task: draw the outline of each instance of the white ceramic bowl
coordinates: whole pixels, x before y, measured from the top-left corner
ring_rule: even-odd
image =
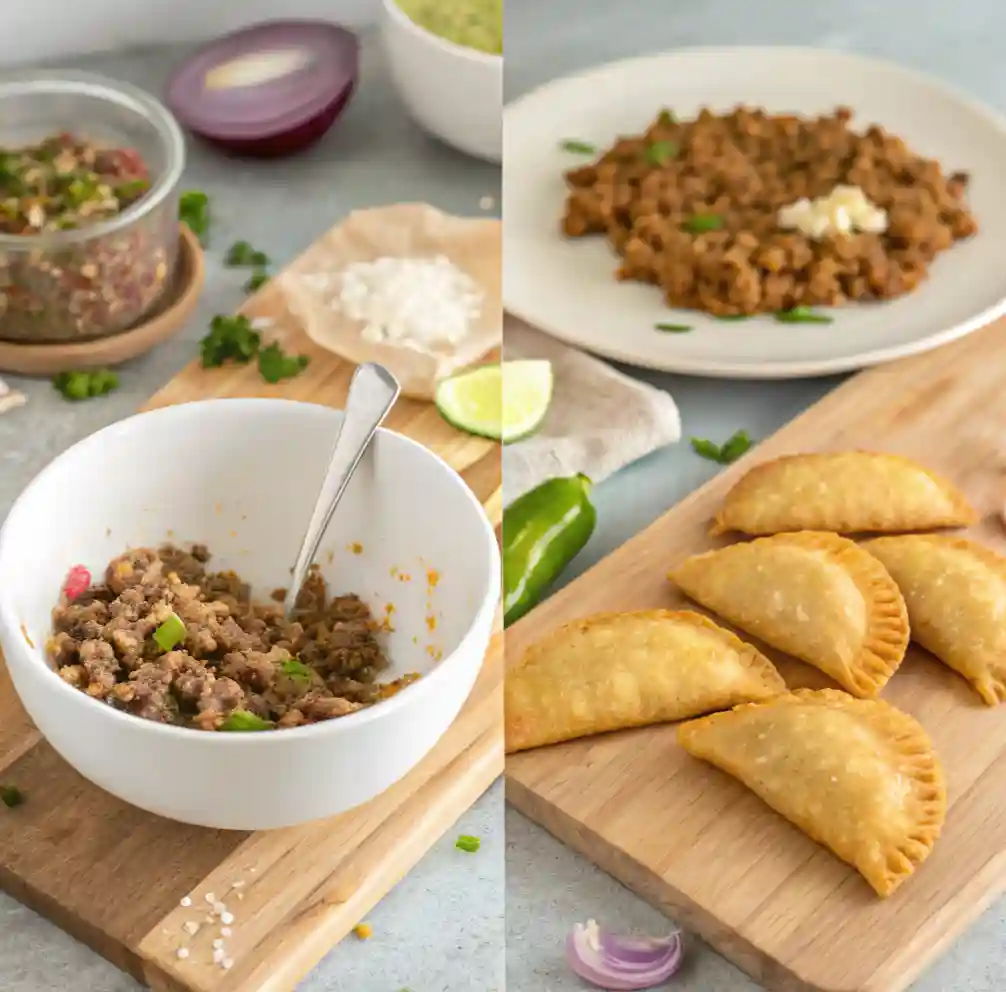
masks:
[[[82,440],[46,467],[18,498],[0,534],[0,640],[17,692],[32,719],[56,751],[86,778],[129,803],[163,816],[207,827],[251,830],[288,826],[338,814],[375,797],[409,772],[446,732],[474,685],[487,649],[500,590],[500,560],[492,526],[463,479],[429,450],[402,436],[382,429],[363,460],[325,536],[318,559],[335,592],[358,592],[380,614],[393,603],[389,679],[417,670],[425,676],[386,701],[343,718],[295,729],[253,734],[208,733],[151,722],[117,711],[62,682],[43,656],[52,611],[68,568],[81,562],[95,574],[129,546],[158,545],[166,540],[207,542],[216,568],[234,568],[259,594],[286,584],[342,419],[341,411],[310,404],[264,399],[234,399],[189,403],[134,416]],[[427,578],[430,568],[440,577],[433,588]],[[437,617],[432,634],[425,618]]]
[[[502,157],[502,103],[503,57],[459,46],[440,38],[418,26],[406,16],[393,0],[382,0],[381,29],[393,79],[402,100],[417,123],[437,138],[470,155],[499,163]]]

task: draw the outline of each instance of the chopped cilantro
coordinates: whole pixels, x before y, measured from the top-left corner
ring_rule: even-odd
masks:
[[[283,661],[280,665],[280,668],[283,674],[298,681],[311,681],[314,674],[313,670],[307,665],[296,659],[291,659]]]
[[[654,325],[656,330],[667,333],[685,333],[693,330],[692,326],[688,325],[668,323],[658,323]]]
[[[233,710],[221,725],[219,729],[225,732],[253,732],[269,730],[274,727],[274,722],[263,719],[252,713],[244,710]]]
[[[261,341],[259,333],[255,331],[248,317],[241,315],[217,315],[212,319],[209,333],[201,341],[202,364],[204,368],[219,367],[229,360],[241,363],[248,363],[258,353]]]
[[[0,785],[0,801],[5,806],[12,809],[24,803],[25,797],[21,790],[14,786],[4,785]]]
[[[754,443],[747,432],[743,430],[738,430],[721,445],[706,439],[692,438],[691,445],[695,453],[706,459],[725,465],[732,463],[748,451]]]
[[[107,369],[99,369],[90,371],[70,371],[57,374],[52,381],[54,388],[66,399],[74,402],[105,395],[119,387],[119,379],[116,373]]]
[[[210,217],[209,200],[206,194],[197,190],[188,190],[181,193],[179,203],[179,217],[201,241],[208,232],[210,224]]]
[[[805,323],[828,324],[833,323],[833,318],[827,315],[814,312],[811,308],[804,306],[796,306],[789,310],[779,311],[774,314],[776,321],[787,323]]]
[[[480,848],[481,842],[479,837],[468,835],[460,835],[457,840],[455,845],[457,849],[470,853],[476,853]]]
[[[682,229],[691,233],[702,233],[714,231],[722,229],[725,224],[725,220],[722,215],[709,213],[711,214],[697,214],[683,221],[681,225]]]
[[[253,273],[246,283],[245,288],[247,292],[251,293],[255,292],[265,284],[270,278],[269,274],[262,269]]]
[[[259,370],[264,380],[269,383],[274,384],[286,379],[295,377],[309,364],[308,356],[287,355],[278,343],[275,342],[260,350],[258,358]]]
[[[268,265],[270,260],[266,254],[257,250],[247,241],[237,241],[229,248],[225,258],[225,264],[230,267],[264,267]]]
[[[646,150],[646,159],[648,163],[656,167],[662,167],[668,164],[671,160],[677,156],[679,149],[676,143],[669,141],[657,141],[649,145]]]
[[[589,155],[596,154],[596,148],[591,144],[575,140],[566,140],[560,143],[561,149],[567,152],[576,154]]]

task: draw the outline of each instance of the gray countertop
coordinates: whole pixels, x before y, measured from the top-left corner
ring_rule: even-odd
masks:
[[[1006,64],[1001,55],[1001,40],[1006,34],[1006,6],[987,0],[964,0],[952,7],[936,0],[920,0],[910,5],[862,0],[833,4],[780,0],[759,4],[736,0],[620,0],[618,4],[602,0],[506,0],[506,98],[510,100],[552,78],[611,60],[697,44],[801,44],[849,50],[888,58],[935,74],[1006,112]],[[510,808],[507,812],[507,987],[510,992],[582,992],[586,987],[571,975],[563,961],[563,941],[571,923],[593,917],[615,928],[661,933],[668,923],[640,900]],[[672,393],[680,408],[685,434],[723,440],[741,426],[757,437],[771,433],[837,384],[838,379],[775,383],[729,382],[632,372]],[[695,457],[684,444],[656,453],[601,484],[595,491],[600,523],[594,537],[564,580],[570,580],[632,536],[713,474],[716,467]],[[989,992],[1006,988],[1006,901],[994,905],[913,987],[913,992]],[[698,946],[676,987],[701,992],[746,992],[759,988],[708,948]]]
[[[464,158],[427,138],[406,118],[390,85],[379,48],[368,36],[363,53],[363,75],[357,96],[343,119],[317,148],[284,164],[231,161],[191,144],[185,186],[208,192],[215,216],[207,262],[207,284],[196,316],[180,337],[122,369],[122,389],[109,397],[76,406],[65,403],[47,383],[8,379],[30,396],[28,406],[0,417],[0,523],[20,490],[43,465],[77,439],[130,414],[191,359],[213,313],[231,313],[242,300],[243,274],[221,268],[220,257],[227,245],[241,237],[264,249],[281,265],[351,209],[405,200],[426,201],[457,214],[480,214],[479,200],[490,195],[498,203],[499,169]],[[375,935],[366,942],[351,937],[335,948],[303,985],[304,992],[461,992],[494,992],[503,988],[503,800],[497,783],[368,918]],[[45,992],[63,988],[80,992],[131,992],[139,986],[107,963],[7,897],[0,894],[0,987],[6,992]],[[160,92],[169,68],[185,52],[161,49],[75,61],[75,67],[91,69]],[[477,856],[459,853],[452,844],[458,832],[481,836],[483,845]]]

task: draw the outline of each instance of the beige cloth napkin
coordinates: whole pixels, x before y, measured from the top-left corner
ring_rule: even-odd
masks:
[[[674,400],[665,392],[621,374],[602,361],[559,342],[509,316],[504,325],[504,354],[506,359],[548,359],[552,364],[555,379],[552,403],[542,428],[532,437],[505,447],[503,456],[504,494],[505,505],[550,477],[583,473],[597,482],[655,449],[681,440],[680,416]]]
[[[3,379],[0,379],[0,415],[21,406],[25,404],[26,400],[25,395],[18,391],[14,390],[5,383]]]

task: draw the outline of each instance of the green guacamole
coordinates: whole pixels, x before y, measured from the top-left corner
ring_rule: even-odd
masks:
[[[398,6],[414,23],[435,35],[455,44],[491,54],[502,54],[503,40],[503,0],[397,0]]]

